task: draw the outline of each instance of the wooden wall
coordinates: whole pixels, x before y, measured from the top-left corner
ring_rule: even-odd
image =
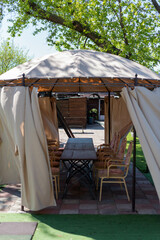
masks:
[[[62,114],[69,126],[77,126],[86,127],[87,119],[87,98],[69,98],[71,99],[57,100],[57,104]]]

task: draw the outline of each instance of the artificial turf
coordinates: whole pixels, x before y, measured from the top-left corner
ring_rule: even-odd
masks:
[[[56,215],[16,214],[5,213],[0,215],[0,222],[10,222],[14,221],[17,222],[22,221],[26,222],[37,221],[38,225],[33,240],[56,240],[60,239],[67,240],[127,240],[160,240],[160,215]]]

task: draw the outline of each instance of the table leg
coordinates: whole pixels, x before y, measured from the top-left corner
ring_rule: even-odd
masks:
[[[64,198],[68,190],[68,186],[70,182],[71,179],[76,175],[80,173],[81,173],[81,176],[79,176],[76,182],[82,180],[82,181],[86,187],[88,187],[91,194],[94,200],[96,198],[95,195],[95,184],[93,180],[92,168],[93,164],[90,160],[71,160],[67,162],[71,163],[70,164],[70,167],[68,168],[68,172],[66,180],[64,192],[63,197]],[[93,190],[94,188],[94,192]]]

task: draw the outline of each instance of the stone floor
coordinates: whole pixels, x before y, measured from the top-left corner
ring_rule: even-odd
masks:
[[[136,170],[136,199],[135,212],[132,212],[132,201],[128,202],[125,191],[117,184],[105,184],[103,188],[102,199],[101,203],[98,200],[98,196],[99,192],[97,190],[96,196],[96,200],[93,200],[91,195],[89,191],[82,185],[78,183],[71,188],[69,190],[65,198],[63,200],[62,197],[64,188],[65,178],[65,170],[62,169],[61,177],[60,179],[61,191],[59,195],[59,199],[57,201],[57,206],[44,209],[35,213],[41,214],[45,213],[50,214],[160,214],[160,204],[154,187],[145,177],[139,170]],[[17,213],[21,213],[21,185],[19,184],[17,185],[8,185],[0,191],[0,212]],[[103,124],[94,124],[94,126],[87,126],[83,134],[82,129],[73,129],[73,133],[75,134],[75,137],[92,137],[95,145],[96,146],[104,141],[104,133]],[[132,199],[132,166],[131,164],[129,174],[126,180],[130,196]],[[63,145],[67,139],[62,129],[60,129],[60,140]],[[30,212],[26,209],[24,209],[25,212]]]

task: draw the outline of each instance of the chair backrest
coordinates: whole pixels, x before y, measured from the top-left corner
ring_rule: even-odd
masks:
[[[60,159],[60,157],[56,155],[55,150],[53,150],[49,151],[49,153],[50,163],[54,162]]]
[[[121,143],[120,147],[118,151],[118,153],[116,157],[120,159],[123,159],[124,157],[126,147],[127,139],[125,138],[124,137]]]
[[[59,142],[57,140],[53,140],[47,139],[47,142],[48,146],[57,146],[58,147],[59,146]]]
[[[132,152],[132,148],[133,142],[131,141],[128,148],[125,160],[125,165],[129,165],[130,163]]]
[[[113,137],[110,143],[110,148],[113,149],[115,144],[116,139],[116,135],[118,134],[114,133]]]
[[[124,176],[125,177],[127,177],[130,163],[132,152],[132,148],[133,142],[131,141],[128,148],[125,160]]]
[[[118,133],[117,132],[116,137],[113,150],[114,150],[115,153],[119,152],[118,151],[118,149],[120,141],[120,134]]]

